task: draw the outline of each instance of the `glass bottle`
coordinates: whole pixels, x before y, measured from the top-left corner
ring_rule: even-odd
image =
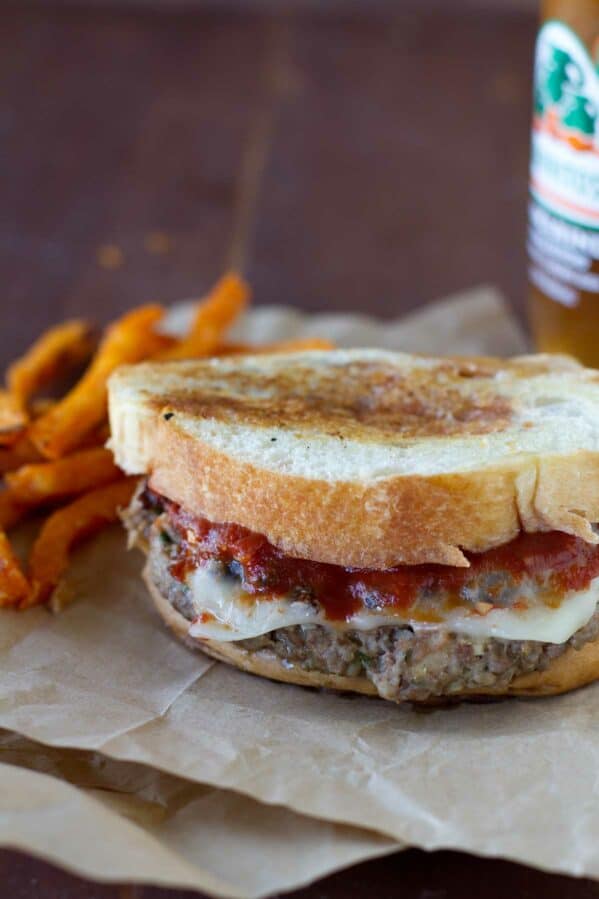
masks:
[[[542,5],[542,19],[536,45],[534,72],[534,102],[531,155],[528,245],[530,294],[529,299],[530,320],[537,349],[549,352],[564,352],[574,355],[587,365],[599,367],[599,0],[546,0]]]

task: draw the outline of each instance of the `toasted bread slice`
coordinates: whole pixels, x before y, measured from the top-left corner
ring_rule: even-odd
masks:
[[[483,551],[514,538],[519,530],[562,530],[594,543],[599,541],[591,525],[599,520],[599,374],[564,357],[540,355],[504,360],[489,358],[428,358],[376,350],[339,350],[167,363],[149,363],[120,368],[109,381],[109,406],[113,448],[118,464],[129,474],[149,474],[151,487],[193,512],[216,521],[231,521],[263,534],[289,555],[347,566],[379,568],[428,562],[467,566],[462,550]]]

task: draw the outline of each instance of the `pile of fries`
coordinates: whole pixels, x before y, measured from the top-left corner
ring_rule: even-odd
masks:
[[[89,323],[78,320],[62,323],[43,334],[7,371],[5,389],[0,391],[0,474],[5,482],[0,494],[0,607],[24,609],[48,602],[61,582],[74,545],[117,519],[120,508],[128,505],[136,485],[134,478],[125,477],[115,465],[110,450],[104,446],[108,438],[106,384],[111,373],[121,364],[151,360],[176,360],[237,353],[287,351],[331,347],[329,341],[314,339],[259,346],[226,343],[223,335],[248,304],[251,295],[248,285],[236,274],[226,274],[197,306],[188,334],[180,339],[167,336],[158,329],[166,311],[160,304],[138,307],[110,325],[97,342]],[[21,567],[7,534],[25,519],[42,513],[46,516],[33,543],[26,567]],[[84,365],[88,365],[78,383],[59,400],[42,399],[38,396]]]

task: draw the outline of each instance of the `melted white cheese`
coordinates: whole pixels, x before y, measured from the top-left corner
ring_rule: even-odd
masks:
[[[291,601],[279,598],[261,599],[244,592],[236,581],[219,573],[219,565],[211,563],[194,571],[187,580],[197,617],[190,627],[189,636],[230,642],[259,636],[276,629],[301,624],[322,624],[344,629],[367,630],[383,626],[410,625],[416,631],[440,628],[482,639],[492,637],[509,640],[533,640],[559,644],[565,642],[591,619],[599,600],[599,577],[593,580],[587,590],[569,592],[557,609],[539,606],[523,611],[504,609],[494,609],[484,615],[469,611],[453,610],[442,623],[433,624],[411,621],[408,615],[391,615],[374,611],[362,611],[343,622],[329,622],[316,605],[303,601]]]

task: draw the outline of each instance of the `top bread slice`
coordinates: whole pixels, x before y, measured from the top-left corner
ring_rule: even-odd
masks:
[[[195,513],[219,522],[234,522],[261,533],[289,555],[351,567],[387,568],[396,564],[438,563],[461,566],[469,564],[462,550],[481,552],[512,539],[519,531],[563,530],[596,544],[599,540],[591,525],[599,520],[599,373],[562,356],[534,355],[505,360],[490,358],[430,358],[370,349],[358,349],[250,356],[124,366],[109,381],[110,442],[118,463],[128,474],[148,474],[151,487]]]

